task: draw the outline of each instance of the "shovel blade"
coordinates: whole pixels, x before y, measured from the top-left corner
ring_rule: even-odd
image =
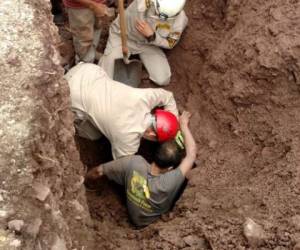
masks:
[[[128,64],[124,63],[123,59],[118,59],[115,61],[114,74],[114,80],[136,88],[140,85],[141,81],[142,69],[142,63],[139,61],[132,61]]]

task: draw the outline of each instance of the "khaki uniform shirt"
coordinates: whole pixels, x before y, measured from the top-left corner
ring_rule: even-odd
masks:
[[[72,107],[87,113],[92,120],[93,124],[110,140],[112,147],[112,154],[115,159],[123,156],[135,154],[139,147],[141,138],[146,130],[149,126],[149,115],[152,109],[158,106],[164,106],[164,109],[170,111],[178,117],[178,113],[175,101],[172,93],[163,89],[157,88],[154,89],[150,88],[145,89],[133,88],[119,82],[114,81],[110,79],[101,67],[93,64],[81,63],[70,70],[65,77],[69,83],[72,103]]]
[[[134,0],[126,10],[126,15],[128,38],[128,47],[133,49],[132,53],[139,53],[143,50],[145,46],[153,45],[161,47],[167,49],[172,49],[178,42],[180,38],[183,31],[187,25],[188,19],[184,11],[182,11],[176,16],[172,18],[169,18],[165,21],[161,21],[156,14],[154,4],[149,0]],[[110,38],[107,45],[106,52],[107,54],[113,48],[121,45],[121,39],[116,37],[120,35],[119,15],[116,20],[112,24],[110,30]],[[136,19],[145,20],[152,28],[156,34],[156,39],[149,43],[143,35],[139,33],[135,26],[136,26]]]

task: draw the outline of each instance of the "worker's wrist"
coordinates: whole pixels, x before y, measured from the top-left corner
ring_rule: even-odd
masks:
[[[91,11],[96,12],[97,6],[96,7],[96,2],[90,1],[87,5],[87,6]]]
[[[147,41],[149,42],[153,42],[156,38],[156,34],[154,31],[153,34],[147,37]]]
[[[96,170],[99,177],[103,176],[103,166],[101,165],[99,166],[98,166]]]
[[[180,124],[180,127],[183,133],[183,130],[188,130],[189,129],[188,124]]]

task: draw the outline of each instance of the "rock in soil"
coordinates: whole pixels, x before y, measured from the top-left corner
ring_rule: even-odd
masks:
[[[45,201],[48,196],[50,192],[50,191],[49,187],[46,186],[40,183],[36,183],[33,185],[33,189],[34,189],[36,193],[35,196],[38,200],[43,201]]]
[[[67,250],[66,246],[65,241],[57,236],[54,244],[51,248],[51,250]]]
[[[266,238],[266,234],[264,230],[261,225],[258,224],[251,219],[249,218],[247,218],[245,223],[244,224],[244,228],[243,230],[244,234],[248,241],[251,246],[258,246],[262,244]]]
[[[40,218],[36,218],[32,223],[28,225],[26,229],[26,233],[30,235],[31,237],[35,239],[37,236],[40,230],[40,226],[42,225],[42,220]]]
[[[296,216],[292,217],[292,223],[297,230],[300,230],[300,215],[294,215]]]
[[[8,228],[13,231],[20,232],[24,225],[24,221],[22,220],[13,220],[8,223]]]
[[[199,238],[198,236],[194,235],[190,235],[185,237],[184,236],[183,240],[188,246],[195,247],[197,249],[207,249],[207,247],[206,240],[203,238]]]

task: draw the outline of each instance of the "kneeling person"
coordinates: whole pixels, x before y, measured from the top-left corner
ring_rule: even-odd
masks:
[[[196,156],[196,144],[190,131],[188,125],[190,114],[185,111],[180,118],[180,124],[184,139],[186,154],[183,160],[184,151],[175,140],[168,141],[160,145],[156,153],[152,165],[148,164],[144,158],[140,156],[129,156],[99,166],[89,171],[85,180],[94,180],[104,175],[121,185],[125,185],[127,200],[127,205],[130,218],[133,223],[138,226],[146,226],[158,219],[160,215],[170,210],[175,201],[177,195],[185,179],[186,174],[193,166]]]
[[[142,137],[148,140],[163,142],[174,138],[177,133],[179,125],[177,120],[178,112],[175,100],[172,93],[160,88],[146,88],[148,89],[133,88],[122,83],[114,81],[108,77],[102,68],[96,65],[88,63],[80,63],[69,71],[65,76],[70,88],[70,92],[72,104],[72,109],[75,115],[75,119],[74,123],[79,136],[92,140],[97,140],[103,135],[107,137],[112,146],[112,154],[115,159],[134,154],[138,151]],[[157,109],[154,113],[152,111],[158,107],[163,107],[164,110]]]

